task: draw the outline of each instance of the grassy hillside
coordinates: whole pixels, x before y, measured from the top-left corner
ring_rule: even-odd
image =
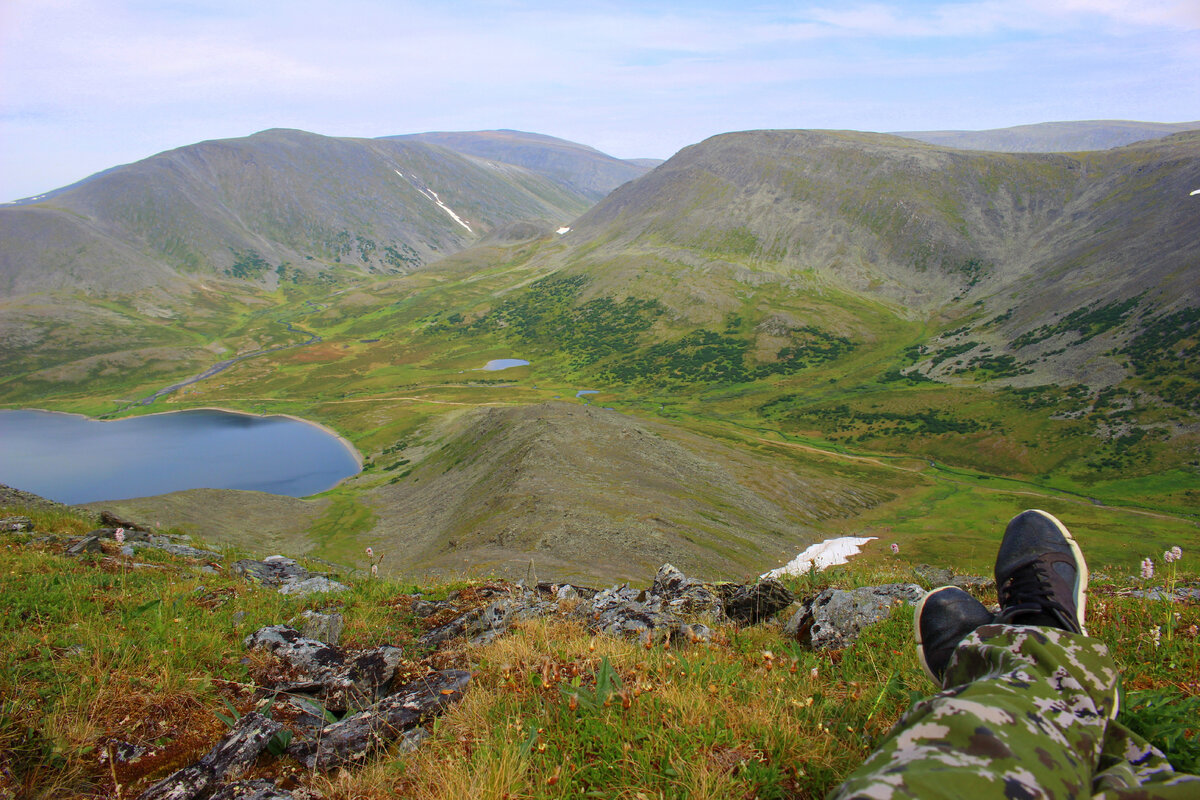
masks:
[[[269,130],[245,138],[199,143],[108,171],[30,202],[0,207],[0,232],[6,244],[0,255],[0,297],[49,290],[85,291],[94,294],[125,294],[150,285],[174,290],[183,277],[229,276],[269,286],[333,280],[333,266],[346,265],[361,273],[394,274],[410,271],[438,257],[460,249],[515,221],[533,221],[554,228],[584,211],[593,201],[518,166],[500,169],[421,142],[333,138],[291,130]]]
[[[92,521],[74,512],[19,505],[0,507],[0,516],[27,512],[35,522],[34,534],[0,534],[0,631],[6,639],[0,676],[0,792],[27,800],[136,796],[154,781],[205,754],[229,730],[222,718],[260,708],[286,722],[282,697],[266,688],[281,675],[273,656],[243,650],[242,638],[262,626],[288,622],[306,610],[336,608],[346,618],[342,646],[359,649],[385,642],[405,648],[404,675],[451,667],[470,668],[473,677],[462,702],[431,726],[431,735],[414,753],[384,752],[361,765],[328,772],[308,770],[286,757],[263,756],[248,773],[286,788],[316,790],[325,800],[481,797],[821,797],[867,755],[911,700],[934,690],[920,671],[912,646],[910,612],[900,607],[846,650],[815,653],[784,637],[776,619],[754,626],[715,625],[712,643],[666,647],[593,634],[568,615],[520,623],[508,634],[481,648],[459,642],[433,653],[417,645],[418,636],[440,618],[423,619],[412,612],[414,599],[442,600],[453,591],[459,609],[477,607],[504,584],[455,581],[423,586],[369,579],[360,571],[342,574],[352,589],[342,595],[287,597],[229,575],[234,550],[206,573],[197,563],[140,550],[135,560],[117,554],[110,540],[103,551],[71,559],[61,554],[67,538],[90,530]],[[1138,559],[1158,553],[1144,546],[1114,561],[1094,558],[1089,631],[1108,645],[1122,667],[1126,709],[1121,720],[1149,733],[1181,769],[1197,770],[1200,758],[1195,715],[1200,703],[1200,664],[1195,638],[1200,612],[1194,603],[1168,605],[1129,596]],[[904,547],[896,557],[877,541],[850,565],[789,582],[801,599],[824,588],[920,580],[914,568],[923,558]],[[1089,552],[1095,532],[1090,524],[1064,512],[1063,517]],[[1186,550],[1177,581],[1194,584],[1193,552]],[[135,746],[145,750],[134,762],[112,760]],[[1179,617],[1168,633],[1165,619],[1173,610]]]

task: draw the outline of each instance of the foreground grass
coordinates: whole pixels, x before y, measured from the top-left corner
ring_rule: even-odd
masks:
[[[286,759],[263,759],[255,771],[286,786],[308,786],[328,798],[743,797],[818,798],[858,764],[910,703],[933,689],[920,672],[911,646],[910,615],[900,610],[844,651],[816,653],[785,639],[773,623],[747,628],[718,625],[713,642],[668,649],[592,635],[572,616],[527,622],[489,646],[423,653],[413,644],[422,627],[407,609],[414,585],[351,579],[352,591],[337,596],[288,598],[228,576],[228,560],[216,574],[199,571],[199,566],[140,550],[134,563],[112,552],[67,559],[59,542],[34,543],[29,535],[1,535],[0,557],[0,774],[17,798],[134,797],[154,780],[198,758],[221,737],[226,702],[245,712],[269,698],[258,688],[271,659],[245,653],[240,640],[259,626],[289,621],[307,608],[337,607],[346,617],[345,646],[362,647],[385,642],[405,646],[414,668],[469,667],[475,676],[463,702],[433,726],[431,738],[413,754],[382,756],[360,769],[313,774]],[[1196,634],[1200,611],[1195,604],[1166,604],[1124,596],[1128,581],[1099,574],[1095,577],[1089,629],[1115,651],[1129,692],[1158,691],[1165,699],[1152,709],[1185,745],[1194,740],[1200,679]],[[794,581],[798,595],[809,596],[822,587],[914,580],[912,568],[900,559],[831,570]],[[34,517],[40,533],[81,534],[91,526],[70,512],[25,512]],[[123,742],[145,746],[150,752],[132,764],[115,763],[109,755]],[[426,588],[424,596],[437,598],[460,584]]]

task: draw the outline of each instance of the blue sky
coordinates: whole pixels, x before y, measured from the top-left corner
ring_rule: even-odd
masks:
[[[866,130],[979,129],[1053,120],[1130,119],[1166,122],[1200,120],[1200,0],[968,0],[964,2],[721,2],[610,2],[339,0],[0,0],[0,201],[41,193],[109,167],[205,139],[243,136],[269,127],[292,127],[330,135],[369,137],[432,130],[520,129],[576,140],[620,157],[665,157],[712,134],[756,128],[837,128]]]

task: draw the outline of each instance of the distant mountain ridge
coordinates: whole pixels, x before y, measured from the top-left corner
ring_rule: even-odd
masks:
[[[0,206],[0,296],[58,289],[122,293],[176,282],[186,275],[228,275],[273,283],[288,276],[311,276],[335,265],[386,274],[404,272],[473,243],[492,231],[516,222],[534,222],[552,229],[584,211],[592,200],[516,165],[501,169],[423,142],[337,138],[290,130],[270,130],[240,139],[209,141],[169,151],[129,165],[114,168],[29,201]]]
[[[1200,121],[1173,123],[1160,123],[1118,120],[1097,120],[1089,121],[1049,122],[985,130],[903,131],[893,134],[941,146],[959,149],[1022,153],[1077,152],[1111,149],[1141,141],[1159,138],[1182,132],[1200,129]]]
[[[433,132],[383,137],[387,140],[425,142],[440,145],[460,153],[524,167],[553,181],[567,189],[598,200],[619,186],[640,176],[662,161],[653,159],[621,160],[603,153],[591,147],[545,135],[511,130],[468,132]]]

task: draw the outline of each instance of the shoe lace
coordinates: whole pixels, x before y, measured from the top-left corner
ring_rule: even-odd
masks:
[[[998,590],[1000,602],[1005,618],[1012,619],[1012,612],[1036,612],[1049,613],[1056,610],[1064,619],[1069,619],[1073,616],[1061,603],[1054,599],[1051,581],[1044,563],[1036,562],[1024,568],[1017,570]]]

